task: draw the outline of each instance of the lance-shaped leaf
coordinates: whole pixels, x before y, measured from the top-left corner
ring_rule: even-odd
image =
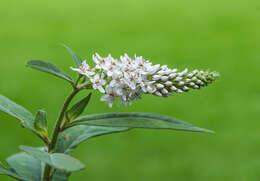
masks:
[[[87,96],[75,104],[66,112],[66,116],[69,122],[70,121],[76,119],[81,113],[82,115],[82,113],[88,104],[91,97],[91,93],[89,93],[88,96]]]
[[[34,119],[32,114],[27,110],[23,107],[19,105],[7,98],[1,95],[0,96],[0,111],[2,111],[14,117],[20,121],[22,125],[23,126],[30,129],[34,131],[33,124],[33,119]]]
[[[33,113],[31,113],[23,107],[17,104],[4,96],[0,95],[0,111],[1,111],[19,120],[22,126],[29,129],[33,132],[39,137],[45,141],[42,137],[42,135],[37,132],[34,128],[34,118],[32,114]]]
[[[42,110],[39,110],[36,114],[34,121],[34,126],[37,131],[45,138],[48,138],[48,136],[47,123],[46,112]]]
[[[85,166],[78,160],[68,155],[60,153],[55,153],[51,154],[44,151],[40,150],[36,148],[25,146],[20,146],[19,148],[28,154],[37,159],[53,167],[53,168],[67,172],[72,172],[79,171],[85,168]]]
[[[56,152],[61,153],[65,153],[69,154],[70,153],[81,143],[86,140],[91,138],[108,134],[117,133],[127,131],[129,130],[129,128],[119,127],[120,128],[114,127],[106,127],[94,126],[80,125],[68,129],[64,131],[64,132],[60,134],[58,139],[56,148]]]
[[[73,83],[73,80],[66,74],[55,65],[51,63],[40,60],[31,60],[26,62],[26,66],[31,67],[31,68],[39,70],[53,75],[68,81],[71,83]]]
[[[27,154],[23,152],[16,154],[11,156],[6,160],[9,166],[17,173],[22,176],[28,180],[37,181],[41,181],[41,177],[43,168],[41,162],[38,160]]]
[[[114,127],[118,127],[139,128],[163,129],[181,130],[185,131],[202,132],[212,132],[212,131],[205,129],[196,127],[190,124],[176,119],[171,117],[158,114],[146,113],[106,113],[104,114],[100,114],[90,115],[82,117],[80,117],[74,121],[71,125],[71,126],[76,125],[91,125],[95,126]]]
[[[24,181],[28,180],[24,177],[20,175],[13,170],[9,168],[4,167],[1,163],[0,161],[0,175],[6,175],[11,177],[17,180]]]
[[[77,54],[70,48],[67,46],[63,44],[61,45],[63,46],[68,50],[72,57],[75,65],[77,68],[81,66],[82,65],[82,61],[81,57]]]

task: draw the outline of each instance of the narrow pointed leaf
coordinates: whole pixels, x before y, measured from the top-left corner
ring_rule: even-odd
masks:
[[[70,153],[81,143],[86,140],[90,139],[90,138],[104,135],[109,134],[115,133],[124,132],[129,130],[129,128],[119,127],[120,128],[112,127],[103,127],[97,126],[79,125],[81,126],[76,126],[68,129],[61,133],[58,139],[56,148],[56,152],[61,153],[65,153],[69,154]]]
[[[9,115],[12,116],[20,121],[22,125],[23,126],[32,130],[34,130],[33,127],[33,119],[34,119],[32,114],[27,110],[23,107],[17,104],[4,96],[0,95],[0,111],[4,112]]]
[[[81,66],[82,65],[82,61],[81,57],[77,54],[71,49],[67,46],[66,45],[62,44],[69,52],[71,55],[73,59],[74,63],[77,68]]]
[[[31,68],[39,70],[53,75],[68,81],[71,83],[73,83],[73,80],[66,74],[61,70],[54,64],[40,60],[31,60],[27,62],[26,61],[26,66]]]
[[[91,125],[95,126],[114,127],[118,127],[139,128],[162,129],[183,130],[183,131],[204,132],[212,132],[212,131],[205,129],[196,127],[190,124],[176,119],[171,117],[158,114],[146,113],[106,113],[104,114],[100,114],[90,115],[82,117],[80,117],[73,122],[72,125]]]
[[[25,180],[36,181],[41,181],[42,170],[43,170],[41,162],[39,160],[35,159],[31,156],[23,152],[16,154],[11,156],[6,160],[9,166],[17,173],[25,178],[27,179]]]
[[[25,146],[20,146],[19,148],[28,154],[37,159],[51,166],[56,169],[68,172],[72,172],[79,171],[85,168],[85,166],[78,160],[68,155],[60,153],[55,153],[51,154],[43,151],[36,148]]]
[[[7,98],[4,96],[0,95],[0,111],[1,111],[19,120],[22,126],[29,129],[33,132],[40,138],[44,140],[42,137],[42,135],[37,132],[34,128],[34,118],[32,114],[33,113],[31,113],[23,107],[17,104],[11,100]]]
[[[91,93],[89,93],[88,96],[87,96],[81,100],[71,107],[71,109],[66,112],[67,119],[70,121],[75,119],[79,116],[80,116],[88,104],[91,97]]]
[[[46,138],[48,137],[47,124],[46,112],[42,110],[39,110],[36,115],[34,121],[34,126],[37,131]]]
[[[25,180],[27,179],[18,174],[13,170],[9,168],[4,167],[0,162],[0,175],[6,175],[11,177],[17,180],[23,181],[27,181]]]

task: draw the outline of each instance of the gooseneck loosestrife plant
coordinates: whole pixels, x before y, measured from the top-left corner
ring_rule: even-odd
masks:
[[[19,120],[22,126],[29,129],[39,137],[44,142],[45,146],[37,148],[26,146],[20,146],[21,152],[11,156],[6,160],[8,167],[0,163],[0,173],[12,177],[17,180],[28,181],[67,181],[71,173],[84,169],[85,166],[79,161],[71,156],[71,152],[82,142],[93,137],[108,134],[127,131],[133,128],[167,129],[200,132],[210,132],[212,131],[200,128],[171,117],[150,113],[109,113],[80,116],[90,101],[92,92],[98,91],[102,93],[101,101],[106,101],[111,108],[115,101],[126,106],[136,100],[140,99],[145,94],[150,94],[161,97],[167,97],[171,95],[187,92],[191,89],[200,89],[216,80],[219,74],[215,72],[192,70],[194,71],[171,69],[165,65],[153,65],[150,61],[146,60],[142,57],[135,56],[131,58],[126,54],[118,59],[113,58],[110,54],[106,57],[102,57],[96,54],[92,58],[96,66],[91,67],[69,48],[65,46],[72,56],[76,66],[70,68],[78,73],[78,77],[75,81],[56,66],[51,63],[39,60],[32,60],[27,62],[25,66],[35,69],[54,75],[65,80],[71,84],[72,88],[71,92],[65,101],[58,116],[55,127],[51,136],[48,135],[47,119],[45,110],[39,110],[34,116],[29,111],[0,94],[0,110]],[[72,106],[70,104],[74,97],[81,91],[89,91],[88,95]]]

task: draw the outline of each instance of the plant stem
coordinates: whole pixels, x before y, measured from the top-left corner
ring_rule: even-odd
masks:
[[[48,150],[49,153],[53,153],[55,150],[56,144],[58,137],[58,136],[60,132],[60,127],[64,118],[65,114],[66,111],[70,103],[74,97],[82,88],[81,87],[79,88],[75,87],[72,92],[67,98],[63,106],[56,123],[55,130],[54,128],[52,139],[49,147]],[[43,181],[50,181],[50,176],[51,168],[47,163],[44,170]]]
[[[60,132],[60,127],[62,122],[65,115],[65,113],[70,103],[74,97],[80,90],[79,88],[75,88],[72,92],[68,97],[65,102],[58,118],[55,129],[54,130],[52,138],[50,145],[49,152],[51,152],[51,153],[55,151],[56,144],[58,136]]]
[[[76,87],[77,86],[79,82],[83,76],[83,75],[80,74],[77,79],[75,83]]]

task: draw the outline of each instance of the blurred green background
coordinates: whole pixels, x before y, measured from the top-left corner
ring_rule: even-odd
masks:
[[[222,75],[217,82],[202,90],[174,96],[167,99],[150,96],[144,96],[143,100],[135,103],[128,108],[114,106],[111,110],[105,103],[99,101],[101,94],[96,94],[85,113],[96,113],[118,111],[127,111],[150,112],[170,115],[198,126],[217,131],[215,135],[199,133],[179,132],[160,130],[135,130],[125,133],[105,136],[89,140],[80,146],[73,155],[83,161],[86,165],[86,170],[73,174],[71,181],[86,180],[103,180],[110,181],[119,180],[130,181],[159,180],[170,181],[174,180],[179,181],[231,181],[260,180],[260,134],[259,130],[260,94],[259,75],[260,71],[260,1],[256,0],[184,0],[180,1],[174,0],[97,0],[93,1],[81,0],[70,1],[62,0],[47,0],[43,1],[23,0],[0,1],[0,93],[22,105],[34,113],[39,109],[43,108],[47,111],[50,126],[53,126],[58,111],[70,89],[66,82],[45,74],[24,67],[25,60],[40,59],[50,61],[56,64],[71,75],[76,76],[69,68],[73,63],[69,53],[58,44],[65,43],[83,57],[89,60],[95,51],[103,55],[110,53],[116,57],[124,53],[141,55],[155,63],[165,64],[182,69],[186,67],[191,68],[217,70]],[[6,157],[19,151],[18,145],[41,146],[38,139],[30,131],[21,128],[16,120],[1,113],[0,141],[0,160],[4,161]],[[0,175],[0,180],[7,181],[12,180]]]

